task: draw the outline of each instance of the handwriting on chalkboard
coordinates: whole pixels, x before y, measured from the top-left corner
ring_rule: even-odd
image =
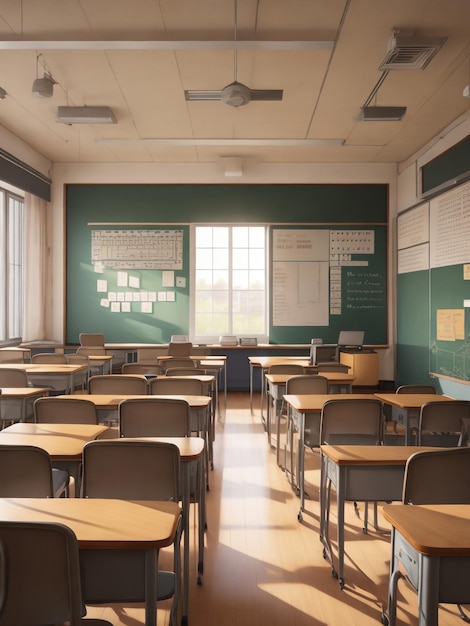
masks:
[[[384,309],[386,300],[385,297],[385,287],[383,275],[379,272],[358,270],[360,271],[348,270],[346,274],[345,289],[346,309]]]

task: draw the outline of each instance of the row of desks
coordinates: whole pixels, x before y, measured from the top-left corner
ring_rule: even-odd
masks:
[[[175,523],[175,516],[179,515],[179,507],[174,505],[169,512],[170,516],[160,521],[162,510],[161,503],[148,503],[149,511],[141,518],[141,507],[147,508],[147,504],[136,503],[122,504],[118,501],[104,500],[87,500],[80,498],[48,499],[46,504],[40,499],[36,507],[32,499],[27,499],[25,508],[23,500],[9,500],[11,507],[0,506],[0,516],[5,515],[3,519],[65,521],[75,531],[81,548],[106,549],[131,549],[146,550],[146,557],[152,573],[146,567],[146,625],[156,625],[155,567],[159,547],[171,544],[175,534],[165,533],[170,519]],[[0,444],[37,446],[47,450],[52,461],[65,463],[80,490],[80,470],[83,446],[89,441],[101,436],[110,427],[100,424],[39,424],[22,422],[11,425],[0,432]],[[149,438],[158,441],[164,441],[176,444],[179,448],[183,473],[183,518],[184,532],[183,603],[183,619],[187,622],[189,595],[189,565],[190,545],[189,521],[191,468],[196,462],[199,479],[198,524],[199,553],[198,558],[198,582],[202,582],[205,520],[206,511],[205,506],[204,462],[205,440],[201,437],[186,437],[182,438]],[[120,401],[129,398],[142,396],[94,396],[90,394],[81,397],[95,401],[97,407],[117,407]],[[207,407],[210,397],[177,396],[188,401],[196,408]],[[121,508],[128,525],[125,533],[118,512]],[[84,505],[80,502],[97,502],[97,505]],[[101,520],[95,528],[94,518]],[[62,397],[77,398],[76,394]],[[145,533],[146,539],[141,537],[141,530]],[[162,514],[168,514],[165,505]],[[155,530],[151,531],[151,524],[155,524]],[[129,520],[129,515],[137,516]],[[60,500],[61,504],[53,504]]]
[[[470,572],[470,505],[444,505],[422,506],[388,504],[383,507],[383,516],[392,526],[389,597],[387,607],[382,616],[382,623],[396,626],[396,579],[403,568],[418,590],[418,626],[438,626],[438,603],[469,603],[470,591],[467,583]],[[342,589],[344,585],[344,511],[346,502],[401,502],[402,498],[405,467],[409,457],[416,452],[436,449],[407,445],[401,446],[321,445],[320,510],[320,538],[323,548],[323,556],[331,561],[333,577],[337,577]],[[409,431],[423,403],[430,401],[450,401],[450,397],[424,394],[379,394],[363,396],[379,398],[384,402],[403,410],[405,428]],[[299,430],[302,438],[302,422],[306,413],[315,412],[320,413],[324,402],[336,396],[329,395],[283,396],[300,421]],[[330,535],[330,514],[331,500],[329,490],[329,481],[335,487],[337,507],[337,566],[335,562]],[[361,398],[361,394],[354,394],[354,398]],[[341,393],[337,398],[348,397]]]

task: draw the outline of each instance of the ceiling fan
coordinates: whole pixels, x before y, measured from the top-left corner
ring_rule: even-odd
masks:
[[[231,107],[238,108],[246,105],[251,101],[281,101],[283,96],[283,90],[275,89],[252,89],[237,81],[237,49],[234,50],[234,81],[220,90],[185,90],[185,99],[188,101],[220,101],[226,105]],[[237,0],[234,1],[234,40],[237,41]]]

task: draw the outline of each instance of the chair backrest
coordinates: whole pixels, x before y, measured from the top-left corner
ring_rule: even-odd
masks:
[[[184,368],[186,367],[173,367],[175,368],[170,368],[166,370],[165,375],[168,376],[187,376],[208,375],[205,369],[194,367]]]
[[[192,378],[179,378],[170,376],[165,378],[155,378],[149,381],[149,394],[154,395],[205,395],[203,383],[200,380]]]
[[[397,388],[395,393],[419,394],[437,394],[436,388],[432,385],[422,384],[424,385],[418,384],[408,384],[406,385],[402,385]]]
[[[137,363],[153,364],[157,362],[159,356],[167,356],[167,347],[160,347],[150,348],[146,347],[137,350]]]
[[[67,364],[68,362],[66,354],[54,353],[38,353],[31,356],[31,363],[52,363]]]
[[[330,362],[326,363],[317,363],[317,373],[326,372],[330,372],[343,373],[347,374],[349,371],[349,366],[338,362]]]
[[[112,498],[138,500],[171,500],[177,502],[179,498],[180,464],[179,448],[174,444],[154,441],[117,439],[91,441],[85,445],[83,451],[83,467],[82,496],[92,498]]]
[[[121,370],[122,374],[140,374],[146,376],[156,376],[162,373],[161,366],[156,363],[156,360],[155,363],[141,363],[137,362],[131,363],[127,363],[123,364]]]
[[[190,410],[189,403],[182,399],[158,398],[143,398],[141,399],[130,399],[122,401],[119,405],[118,412],[119,437],[182,437],[191,435]]]
[[[470,419],[470,401],[450,400],[445,402],[433,401],[423,404],[420,411],[417,441],[418,445],[445,447],[457,446],[462,432],[465,428],[464,424]]]
[[[28,380],[27,373],[23,370],[11,368],[5,368],[1,367],[0,370],[0,387],[28,387]]]
[[[105,342],[105,338],[103,333],[80,333],[79,340],[80,346],[95,347],[104,347]]]
[[[382,402],[377,399],[358,399],[349,398],[343,399],[328,400],[323,406],[321,415],[320,440],[322,444],[340,444],[379,445],[382,441]]]
[[[83,607],[82,603],[78,546],[76,536],[70,528],[60,523],[34,522],[14,522],[0,521],[0,550],[3,573],[2,579],[3,595],[0,611],[0,626],[11,626],[15,624],[25,626],[40,626],[67,622],[72,626],[86,625],[86,620],[82,621]],[[106,620],[93,620],[93,624],[110,625]]]
[[[0,364],[7,363],[23,363],[25,359],[24,358],[24,353],[20,350],[4,348],[0,350]]]
[[[192,347],[192,342],[170,342],[168,346],[168,350],[167,354],[170,356],[179,357],[186,357],[191,355]]]
[[[276,364],[270,366],[268,370],[268,374],[286,374],[299,375],[304,373],[304,369],[302,365],[298,364]]]
[[[114,394],[147,395],[147,380],[145,376],[137,374],[105,374],[90,377],[88,384],[89,394]]]
[[[328,394],[328,379],[324,377],[315,375],[310,375],[306,374],[306,375],[293,376],[286,381],[286,394],[298,395],[307,394]]]
[[[48,453],[43,449],[35,446],[13,445],[0,445],[0,498],[23,497],[53,497],[53,486],[51,461]]]
[[[404,484],[402,502],[406,504],[470,504],[470,482],[468,478],[470,474],[470,448],[454,448],[431,451],[418,452],[409,457],[405,467]]]
[[[161,361],[161,366],[164,371],[175,368],[181,367],[188,368],[193,368],[197,366],[194,360],[188,357],[171,357],[173,358]]]
[[[34,404],[34,414],[35,422],[40,423],[56,423],[99,424],[98,413],[95,404],[90,400],[79,398],[62,398],[50,396],[37,399]]]
[[[106,356],[106,351],[104,347],[98,346],[80,346],[77,350],[76,354],[81,355],[86,357],[91,356]]]
[[[85,365],[89,367],[90,363],[88,357],[88,355],[79,353],[75,353],[71,354],[67,354],[66,356],[68,365],[69,364],[74,365]]]

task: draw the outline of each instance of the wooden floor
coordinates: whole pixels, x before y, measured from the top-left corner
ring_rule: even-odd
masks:
[[[215,463],[210,478],[210,490],[207,494],[208,523],[203,585],[197,586],[195,558],[192,554],[189,618],[189,626],[340,626],[370,626],[380,624],[381,612],[387,596],[390,533],[378,533],[372,528],[367,535],[362,532],[362,520],[357,517],[352,504],[346,505],[345,556],[345,588],[341,591],[337,580],[332,577],[330,564],[324,558],[319,536],[319,455],[307,450],[306,488],[308,497],[302,523],[298,522],[299,499],[291,489],[285,475],[276,463],[275,449],[269,447],[260,416],[259,395],[254,398],[254,415],[250,411],[248,393],[229,393],[227,411],[218,422],[214,449]],[[88,617],[103,617],[116,626],[139,626],[144,624],[142,605],[114,605],[110,607],[89,607]],[[399,584],[398,625],[417,625],[417,598],[415,592],[402,580]],[[439,626],[462,624],[455,605],[440,608]],[[159,604],[158,623],[163,626],[168,624],[169,606],[167,602]],[[387,524],[380,518],[382,529],[387,530]],[[191,535],[192,546],[196,546],[196,537]],[[331,521],[336,522],[334,504]],[[171,559],[167,553],[162,559]]]

